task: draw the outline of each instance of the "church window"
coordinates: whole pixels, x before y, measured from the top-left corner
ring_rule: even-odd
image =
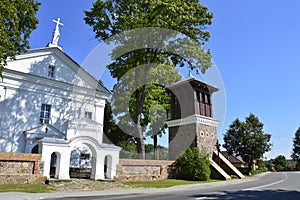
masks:
[[[87,112],[86,110],[85,114],[85,118],[93,119],[92,118],[92,112]]]
[[[40,123],[49,123],[50,118],[51,106],[52,105],[46,104],[42,104],[41,108],[40,119]]]
[[[48,77],[50,78],[54,78],[55,66],[53,65],[49,65],[48,72]]]

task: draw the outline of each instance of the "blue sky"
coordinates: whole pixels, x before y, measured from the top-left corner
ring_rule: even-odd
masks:
[[[272,151],[266,154],[266,158],[273,158],[280,154],[284,155],[289,158],[292,148],[292,140],[297,129],[300,125],[300,86],[299,82],[300,66],[300,1],[296,0],[242,0],[226,0],[222,1],[210,0],[202,0],[202,4],[207,5],[210,11],[214,13],[213,25],[207,28],[211,34],[211,39],[206,46],[211,49],[214,61],[222,76],[226,92],[226,116],[223,129],[219,133],[220,141],[229,125],[234,119],[238,118],[242,120],[251,113],[256,114],[265,125],[264,129],[266,133],[271,133],[273,146]],[[49,1],[43,0],[37,16],[40,22],[37,29],[32,33],[30,42],[31,48],[41,48],[50,42],[55,25],[51,20],[60,17],[64,26],[60,28],[61,36],[59,43],[67,54],[81,65],[89,54],[99,43],[95,38],[91,28],[83,22],[84,10],[90,9],[92,0],[53,0]],[[110,80],[105,78],[104,83],[110,85]],[[91,73],[98,76],[92,69],[87,69]]]

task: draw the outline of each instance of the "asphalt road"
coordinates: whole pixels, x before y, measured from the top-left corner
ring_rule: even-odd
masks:
[[[146,190],[132,193],[112,195],[104,195],[84,196],[74,197],[52,198],[51,199],[80,200],[172,200],[176,199],[180,200],[225,199],[229,199],[248,200],[252,199],[273,200],[279,199],[296,200],[300,199],[300,172],[280,172],[278,173],[270,173],[247,180],[241,180],[209,184],[186,186],[182,187],[182,186],[170,188],[162,190]]]
[[[41,199],[54,200],[131,200],[195,200],[226,199],[230,200],[234,199],[243,200],[275,200],[279,199],[296,200],[300,200],[300,172],[280,172],[278,173],[269,173],[241,180],[235,180],[193,185],[185,185],[161,189],[149,189],[100,191],[94,192],[68,193],[59,193],[37,194],[13,193],[0,193],[0,199],[21,200],[25,200],[33,199],[37,200]]]

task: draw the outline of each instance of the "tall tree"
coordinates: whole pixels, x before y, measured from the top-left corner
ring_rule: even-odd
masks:
[[[300,170],[300,127],[299,127],[295,134],[295,136],[293,140],[293,151],[291,156],[294,161],[297,161],[297,169]]]
[[[116,117],[119,123],[117,124],[125,131],[134,138],[138,146],[138,153],[144,158],[143,152],[145,152],[144,147],[144,138],[150,136],[157,140],[157,135],[162,135],[164,132],[167,110],[170,110],[170,96],[166,92],[164,87],[160,85],[149,83],[146,86],[147,93],[145,93],[145,97],[143,105],[141,108],[141,115],[139,119],[140,121],[141,135],[136,134],[136,126],[133,124],[131,119],[135,119],[136,115],[137,106],[140,99],[137,94],[140,90],[134,90],[133,94],[128,88],[134,87],[135,82],[131,78],[135,76],[136,70],[132,70],[128,75],[124,76],[120,82],[114,86],[113,100],[112,104],[113,104],[114,113],[117,113]],[[165,66],[165,68],[160,69],[159,73],[164,75],[165,82],[171,84],[179,80],[181,76],[179,75],[177,70],[171,66]],[[155,80],[158,72],[154,68],[149,71],[149,76],[151,80]]]
[[[39,20],[35,16],[38,10],[40,3],[34,0],[1,0],[0,3],[0,77],[2,77],[2,73],[6,64],[8,59],[15,59],[15,56],[25,51],[29,48],[29,40],[32,30],[36,29]]]
[[[250,114],[246,119],[244,123],[238,119],[237,119],[232,123],[224,136],[224,143],[223,147],[226,148],[227,152],[231,154],[235,153],[236,154],[241,156],[245,162],[249,164],[250,169],[255,160],[261,159],[264,153],[270,151],[272,146],[270,142],[271,136],[270,134],[264,133],[263,128],[264,125],[259,120],[254,114]]]
[[[97,38],[103,41],[107,41],[113,36],[119,43],[117,47],[112,51],[113,61],[108,67],[113,77],[120,81],[123,75],[134,68],[131,84],[127,83],[127,87],[129,86],[135,88],[135,109],[132,118],[135,124],[134,134],[137,139],[138,151],[143,159],[145,158],[143,127],[143,108],[145,103],[147,91],[148,76],[154,63],[173,67],[186,65],[193,69],[203,72],[211,65],[211,57],[210,52],[203,49],[202,47],[208,40],[210,36],[209,32],[205,30],[207,25],[211,24],[212,15],[205,6],[199,4],[199,0],[162,0],[152,1],[148,0],[136,1],[132,0],[124,1],[117,0],[107,1],[97,0],[90,11],[85,11],[85,21],[88,25],[92,26]],[[140,28],[139,34],[121,34],[125,31]],[[153,27],[164,28],[163,33],[159,31],[150,31],[144,27]],[[174,33],[175,30],[189,37],[188,41],[184,37]],[[188,46],[191,39],[195,42],[194,46]],[[137,70],[140,65],[146,66],[141,70]],[[177,53],[172,52],[170,49],[176,49]],[[143,49],[139,44],[144,44]]]

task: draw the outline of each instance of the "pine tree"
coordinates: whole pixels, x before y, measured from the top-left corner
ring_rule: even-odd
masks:
[[[295,136],[293,140],[293,151],[291,156],[294,161],[297,161],[297,169],[300,170],[300,127],[299,127],[295,134]]]

